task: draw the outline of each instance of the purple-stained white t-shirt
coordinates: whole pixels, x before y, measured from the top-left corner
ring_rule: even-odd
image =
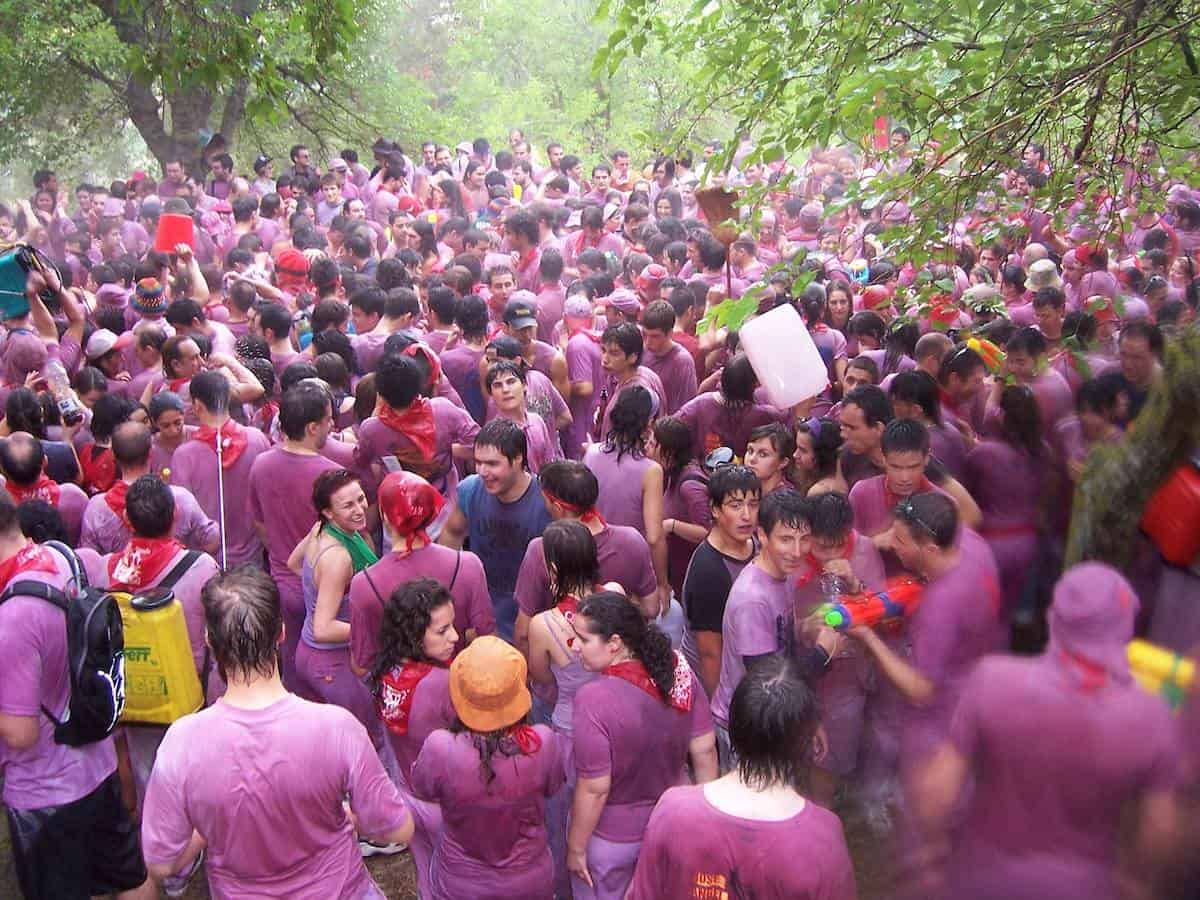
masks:
[[[583,457],[583,462],[594,474],[599,484],[600,492],[596,505],[597,510],[609,523],[633,527],[644,535],[647,530],[643,512],[643,479],[647,470],[658,464],[644,455],[636,455],[626,452],[618,459],[618,450],[606,449],[603,444],[589,446]]]
[[[83,517],[80,546],[88,547],[101,554],[112,553],[122,548],[128,543],[132,533],[125,521],[114,512],[107,502],[103,493],[90,498]],[[186,488],[176,484],[170,486],[175,500],[173,536],[190,549],[204,551],[219,534],[219,525],[205,514],[196,500]]]
[[[350,651],[354,664],[364,670],[371,670],[379,648],[379,632],[385,604],[395,589],[416,578],[432,577],[451,592],[455,611],[455,628],[459,635],[456,652],[466,647],[466,631],[471,628],[480,636],[495,633],[496,625],[483,565],[474,553],[431,544],[404,555],[394,552],[385,555],[377,562],[352,578],[349,594],[351,632]]]
[[[663,700],[620,678],[604,675],[583,685],[574,697],[572,735],[576,774],[582,778],[611,777],[611,787],[594,834],[602,839],[618,842],[639,842],[654,806],[666,789],[688,783],[686,768],[690,740],[713,732],[713,722],[706,695],[696,676],[688,670],[692,685],[692,707],[686,712],[672,707]]]
[[[665,392],[665,409],[659,411],[659,415],[673,415],[687,402],[697,395],[696,369],[693,357],[683,346],[674,342],[670,349],[661,356],[647,353],[643,363],[659,376]]]
[[[602,366],[602,354],[599,343],[587,334],[579,333],[569,339],[565,351],[569,379],[572,384],[586,382],[592,385],[592,394],[586,397],[572,396],[568,402],[573,421],[567,432],[567,445],[564,449],[569,457],[578,458],[582,452],[582,446],[589,438],[606,376]]]
[[[287,897],[296,900],[354,900],[383,897],[365,868],[352,822],[342,803],[347,796],[363,835],[383,835],[403,825],[410,815],[387,775],[364,727],[347,711],[335,705],[311,703],[290,694],[263,709],[238,709],[221,700],[211,707],[178,720],[169,729],[159,749],[147,793],[143,815],[142,846],[149,865],[172,863],[197,830],[207,842],[206,877],[214,900],[254,897]]]
[[[744,455],[750,433],[756,428],[770,423],[786,421],[787,414],[772,406],[758,403],[732,410],[721,401],[719,391],[701,393],[682,406],[676,415],[689,426],[693,437],[693,446],[699,457],[718,447],[727,446],[732,448],[736,456],[740,457]]]
[[[0,605],[0,656],[4,661],[4,675],[0,679],[0,714],[37,718],[39,736],[31,748],[16,751],[0,739],[0,772],[4,773],[3,800],[8,807],[20,810],[38,809],[70,803],[89,794],[116,770],[116,755],[111,737],[77,748],[54,742],[54,725],[42,710],[43,705],[61,720],[66,713],[70,691],[65,620],[63,611],[41,598],[15,596]],[[71,580],[66,561],[53,550],[45,549],[54,557],[57,574],[26,572],[13,579],[43,582],[62,589]],[[2,584],[0,592],[10,585]]]
[[[173,454],[171,482],[187,488],[208,517],[220,525],[222,493],[224,498],[224,517],[227,566],[232,566],[247,562],[260,563],[262,544],[253,524],[256,519],[251,510],[252,491],[256,487],[253,472],[258,459],[270,450],[270,441],[260,430],[244,427],[247,443],[240,457],[230,466],[221,470],[219,480],[217,455],[211,446],[194,439],[185,441]],[[305,498],[311,507],[311,501],[306,493]]]

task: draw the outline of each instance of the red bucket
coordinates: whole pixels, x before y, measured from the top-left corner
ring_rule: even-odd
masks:
[[[1186,462],[1175,470],[1158,489],[1148,502],[1140,526],[1154,541],[1162,555],[1167,561],[1179,566],[1188,566],[1200,551],[1200,472],[1194,464]]]
[[[172,253],[178,244],[185,244],[194,248],[194,222],[190,216],[181,214],[165,213],[160,216],[155,238],[154,250],[159,252]]]

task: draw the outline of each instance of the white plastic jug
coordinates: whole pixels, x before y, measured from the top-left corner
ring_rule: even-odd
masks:
[[[766,390],[772,404],[786,410],[802,401],[819,395],[828,385],[828,370],[801,317],[792,306],[783,304],[743,325],[739,332],[741,344],[761,384]]]

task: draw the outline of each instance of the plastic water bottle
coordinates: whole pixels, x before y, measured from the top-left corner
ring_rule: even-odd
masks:
[[[70,381],[64,366],[58,358],[50,358],[43,367],[43,373],[50,391],[55,401],[64,425],[71,426],[79,423],[83,417],[83,410],[71,386]]]
[[[840,576],[831,572],[822,572],[819,583],[822,601],[826,603],[836,603],[840,601],[842,595],[848,592],[848,586]]]

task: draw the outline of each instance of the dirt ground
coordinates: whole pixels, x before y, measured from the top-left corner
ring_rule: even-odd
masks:
[[[887,874],[885,862],[878,851],[878,844],[869,831],[859,823],[851,819],[847,824],[847,838],[855,865],[860,900],[882,900],[886,895]],[[373,877],[390,900],[416,900],[415,874],[409,854],[405,853],[391,857],[374,857],[366,862]],[[20,898],[11,855],[8,829],[6,825],[0,828],[0,898]],[[210,896],[201,873],[185,895],[188,900],[206,900]]]

